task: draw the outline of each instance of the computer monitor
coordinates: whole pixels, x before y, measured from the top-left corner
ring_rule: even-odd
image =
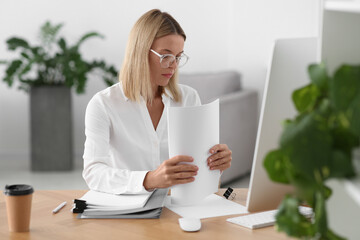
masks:
[[[289,185],[274,183],[269,179],[266,171],[263,166],[263,161],[267,153],[272,150],[277,148],[282,129],[282,121],[294,117],[296,113],[291,97],[293,91],[298,88],[310,83],[307,71],[308,65],[312,63],[319,62],[318,43],[318,38],[298,38],[294,39],[278,39],[275,43],[266,79],[257,135],[249,188],[247,203],[247,208],[249,212],[269,210],[277,208],[285,194],[293,190]]]

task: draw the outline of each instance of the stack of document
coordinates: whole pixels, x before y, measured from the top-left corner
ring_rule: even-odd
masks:
[[[99,192],[90,190],[83,196],[79,199],[73,200],[75,201],[73,212],[79,213],[78,218],[84,219],[91,218],[159,218],[162,211],[168,191],[168,189],[158,189],[153,192],[148,194],[130,195],[117,195]]]

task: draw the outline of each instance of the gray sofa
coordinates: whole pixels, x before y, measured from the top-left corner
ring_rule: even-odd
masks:
[[[225,71],[227,72],[209,73],[179,74],[179,83],[185,84],[190,86],[197,90],[203,104],[208,103],[218,98],[220,99],[220,143],[226,143],[232,151],[232,166],[223,173],[221,179],[222,185],[237,179],[250,172],[252,164],[257,129],[258,101],[258,93],[254,90],[243,89],[241,85],[241,79],[240,74],[234,71]]]

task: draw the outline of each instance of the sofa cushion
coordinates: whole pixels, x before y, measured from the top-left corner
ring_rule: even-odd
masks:
[[[241,85],[240,74],[235,71],[225,71],[227,72],[209,73],[183,74],[179,74],[179,83],[187,85],[197,90],[199,94],[202,103],[205,104],[226,94],[242,90],[241,89]]]

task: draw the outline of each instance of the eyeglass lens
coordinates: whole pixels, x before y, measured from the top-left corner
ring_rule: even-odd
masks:
[[[177,61],[178,68],[179,67],[181,67],[185,65],[187,61],[187,57],[184,55],[180,57],[176,58],[176,57],[169,55],[167,55],[163,57],[161,61],[161,67],[163,68],[167,68],[175,62],[173,61]]]

